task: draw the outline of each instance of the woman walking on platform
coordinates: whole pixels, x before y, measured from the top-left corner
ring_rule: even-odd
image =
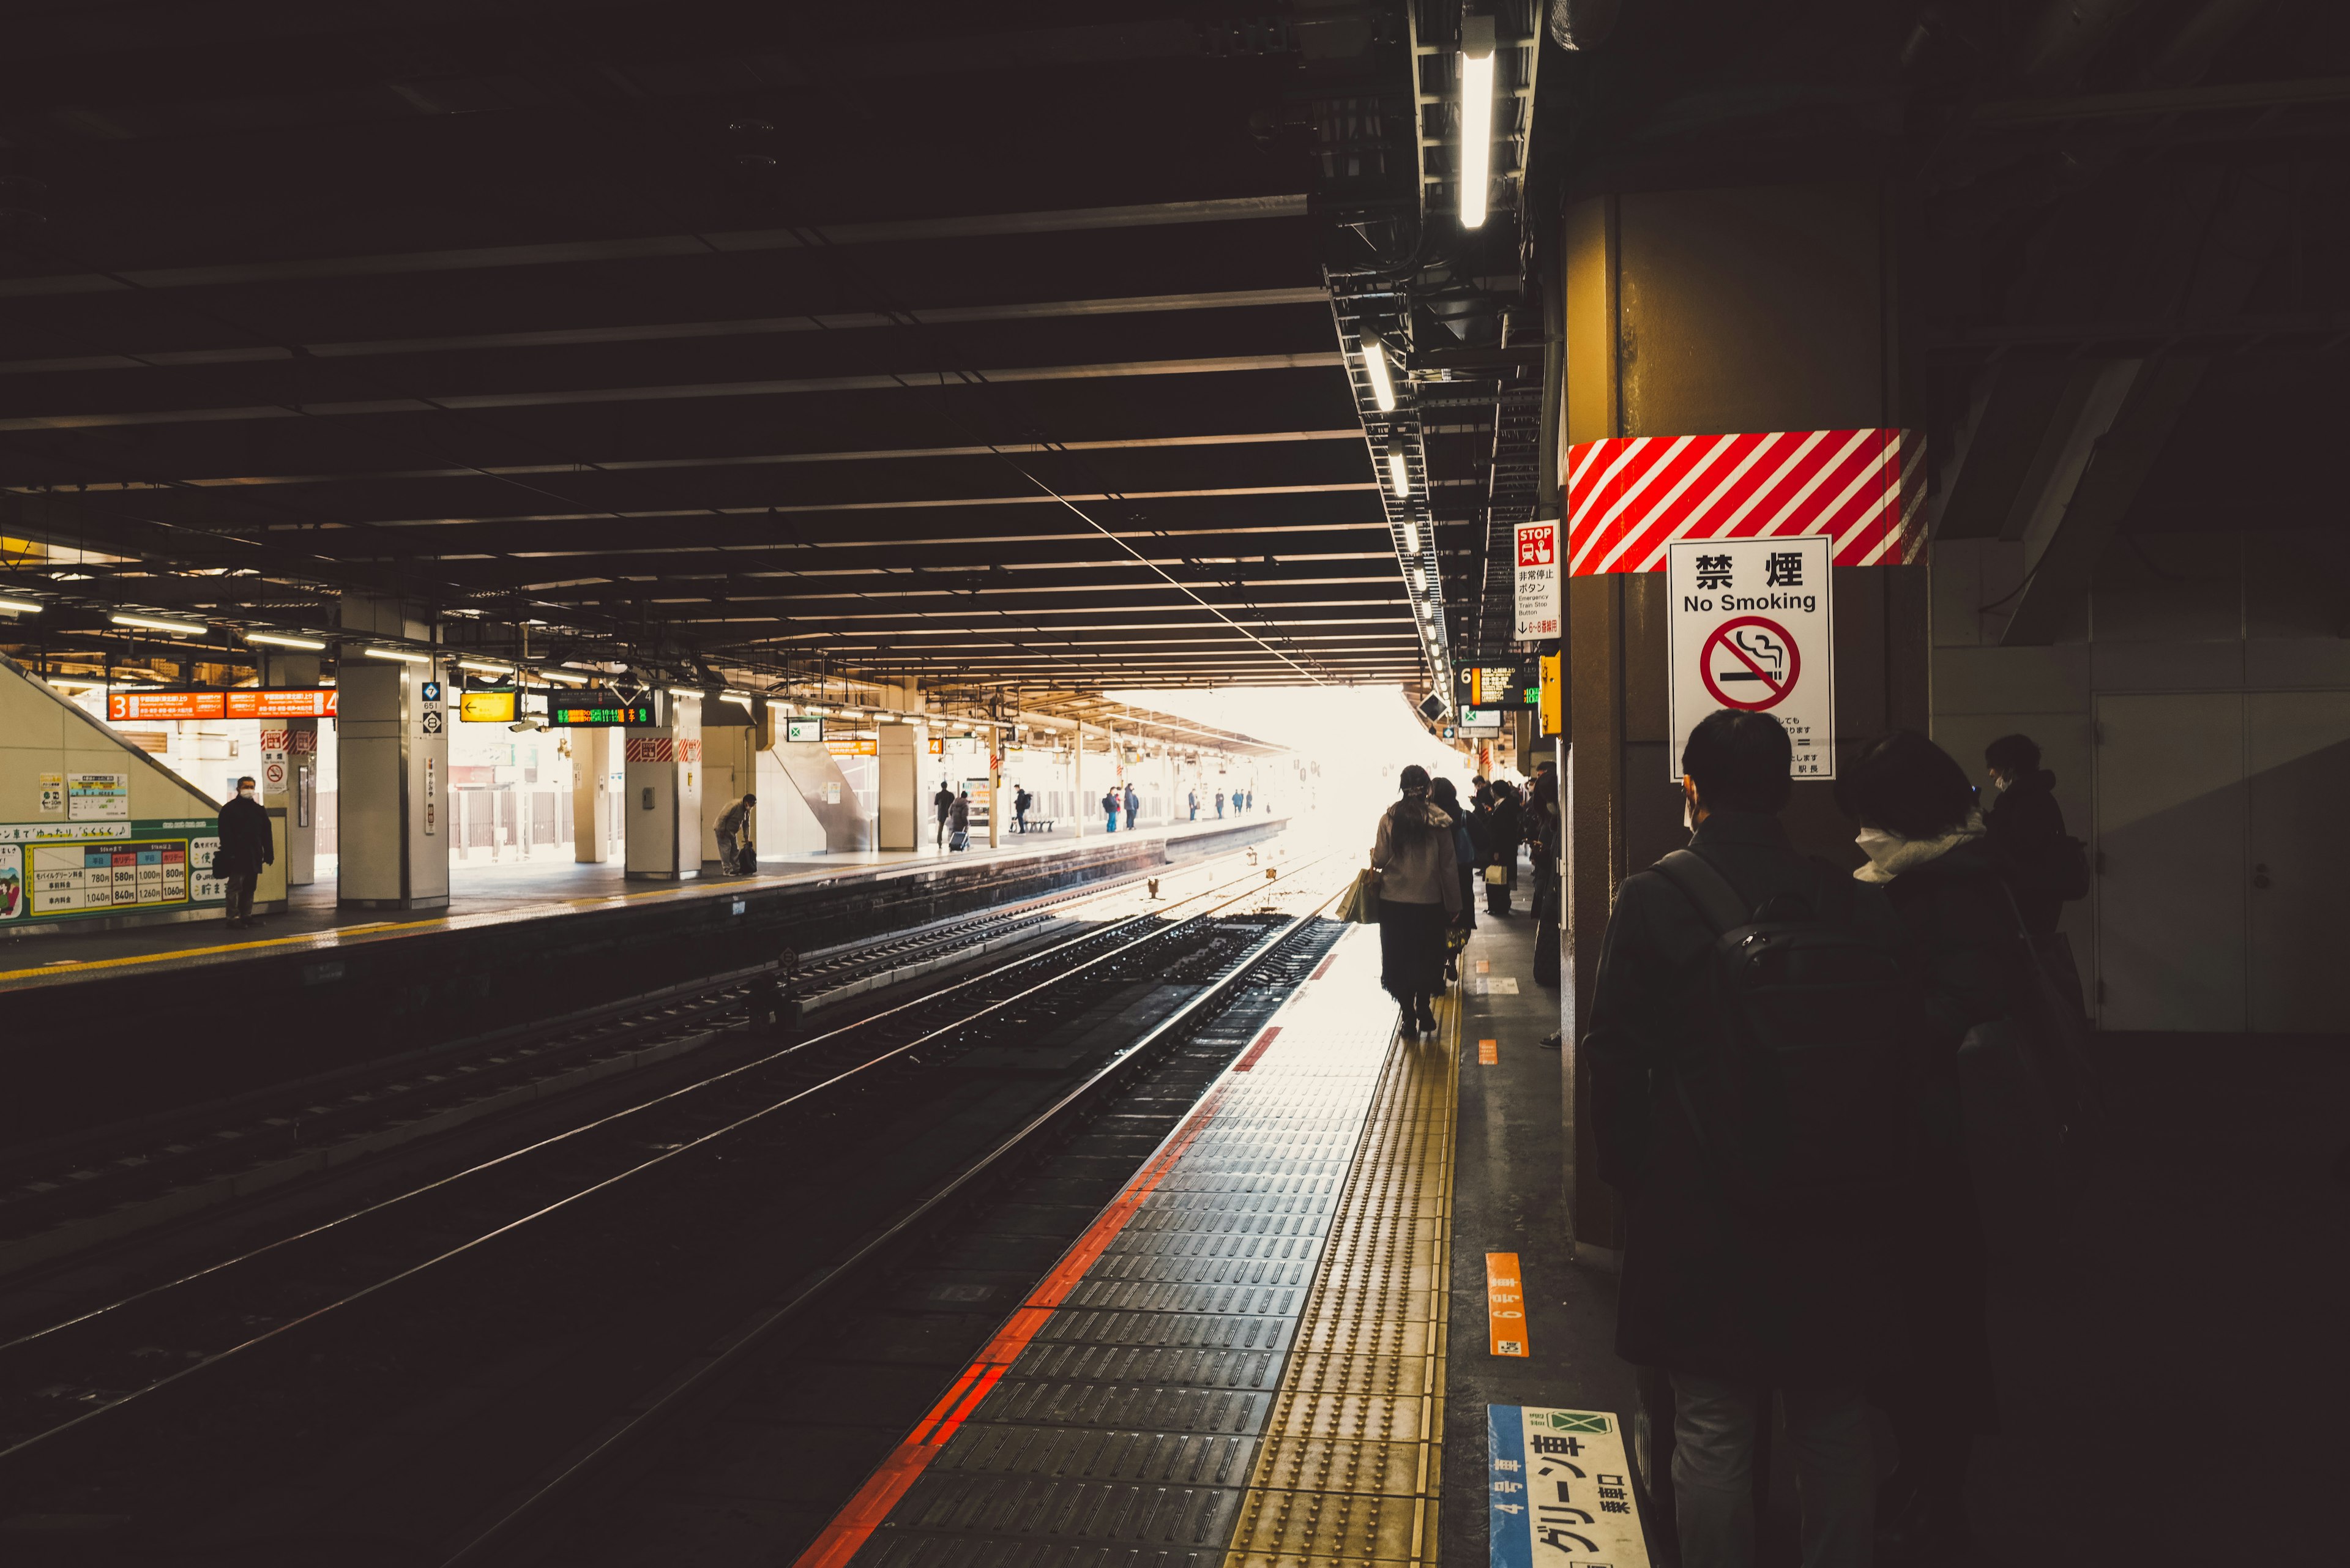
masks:
[[[1430,801],[1430,780],[1426,769],[1410,764],[1400,774],[1401,798],[1379,817],[1370,864],[1380,875],[1381,985],[1403,1007],[1403,1032],[1434,1033],[1433,997],[1442,990],[1447,931],[1461,912],[1461,890],[1451,818]]]

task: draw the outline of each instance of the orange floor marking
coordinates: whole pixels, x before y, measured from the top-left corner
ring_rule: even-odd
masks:
[[[1208,1125],[1225,1093],[1222,1086],[1212,1089],[1158,1155],[1118,1196],[1008,1319],[946,1392],[795,1563],[795,1568],[844,1568],[1020,1355]]]
[[[1481,1064],[1490,1065],[1498,1064],[1498,1041],[1494,1039],[1479,1039],[1478,1044],[1478,1060]]]
[[[1493,1355],[1524,1357],[1529,1355],[1525,1333],[1524,1296],[1518,1255],[1513,1252],[1488,1252],[1486,1258],[1490,1350]]]
[[[1480,959],[1475,961],[1474,972],[1481,974],[1490,973],[1490,960]]]

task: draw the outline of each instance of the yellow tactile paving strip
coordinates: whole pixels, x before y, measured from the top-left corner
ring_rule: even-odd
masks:
[[[1461,1021],[1457,996],[1440,1002],[1436,1038],[1397,1043],[1382,1076],[1243,1505],[1224,1568],[1320,1568],[1324,1565],[1435,1563],[1438,1557],[1451,1199]]]

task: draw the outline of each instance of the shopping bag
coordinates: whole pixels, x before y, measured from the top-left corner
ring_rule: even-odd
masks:
[[[1376,869],[1366,868],[1360,871],[1338,901],[1336,911],[1337,918],[1350,923],[1377,924],[1381,875]]]

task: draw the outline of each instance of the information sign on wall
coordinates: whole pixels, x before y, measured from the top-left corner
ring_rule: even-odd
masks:
[[[66,775],[69,820],[76,822],[121,820],[129,818],[129,774],[124,773],[70,773]]]
[[[1794,750],[1791,773],[1798,778],[1834,778],[1834,669],[1830,596],[1832,540],[1824,535],[1678,542],[1669,551],[1671,736],[1668,753],[1669,774],[1679,779],[1682,749],[1690,731],[1707,714],[1723,708],[1768,712],[1785,725]]]
[[[129,912],[155,912],[224,902],[225,885],[208,874],[218,844],[215,821],[202,819],[0,825],[0,921],[84,919]]]
[[[1562,571],[1558,550],[1561,525],[1557,520],[1537,520],[1515,524],[1514,639],[1520,642],[1554,639],[1562,635],[1561,580]]]
[[[64,773],[44,772],[38,774],[39,791],[39,810],[45,815],[60,815],[66,811],[66,788]]]
[[[502,691],[471,691],[461,693],[459,716],[462,722],[490,722],[511,723],[517,721],[519,692],[512,689]]]
[[[1481,732],[1496,733],[1500,731],[1502,723],[1501,711],[1497,709],[1466,709],[1460,715],[1460,729],[1464,732]]]
[[[821,742],[825,739],[824,720],[821,716],[787,718],[785,722],[785,738],[787,742]]]
[[[116,723],[135,720],[184,722],[229,719],[316,718],[336,716],[336,688],[296,688],[286,689],[184,690],[111,692],[108,697],[108,722]]]

